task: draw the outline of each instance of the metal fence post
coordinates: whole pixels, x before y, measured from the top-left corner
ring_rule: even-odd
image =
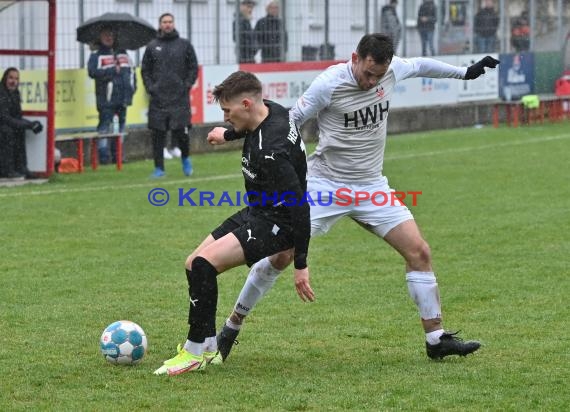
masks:
[[[280,16],[282,23],[280,27],[280,42],[281,50],[280,61],[283,62],[287,61],[287,56],[286,45],[288,49],[288,41],[286,41],[286,29],[287,23],[286,14],[287,0],[281,0]]]
[[[366,34],[370,33],[370,11],[369,13],[370,8],[370,4],[369,0],[365,0],[365,34]]]
[[[192,6],[192,1],[188,0],[187,2],[186,13],[187,34],[187,38],[190,43],[192,43],[192,9],[191,4]]]
[[[134,7],[134,12],[135,16],[139,17],[140,11],[140,7],[139,0],[135,0]],[[137,49],[135,53],[135,65],[138,66],[139,66],[140,62],[140,49]]]
[[[535,2],[534,0],[530,0],[530,8],[529,12],[530,26],[530,43],[529,50],[534,52],[535,48],[535,36],[537,35],[536,31],[537,27],[536,20],[536,7]]]
[[[502,53],[507,53],[507,32],[508,34],[507,27],[507,18],[505,8],[505,0],[500,0],[499,4],[500,22],[500,30],[502,34],[501,36],[500,51]]]
[[[240,26],[239,22],[240,14],[240,0],[235,0],[236,7],[235,12],[233,23],[234,34],[235,38],[234,37],[235,48],[236,62],[239,63],[241,58],[240,37]]]
[[[329,19],[330,21],[330,2],[329,0],[325,0],[324,4],[325,10],[324,9],[325,14],[324,29],[324,53],[322,54],[326,55],[327,60],[328,58],[329,34],[330,26]],[[322,55],[321,58],[323,57]]]

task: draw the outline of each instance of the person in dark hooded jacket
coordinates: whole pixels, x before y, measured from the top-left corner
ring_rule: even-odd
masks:
[[[100,34],[100,41],[94,46],[95,50],[91,54],[88,63],[88,75],[95,80],[96,103],[99,116],[99,122],[97,128],[98,133],[107,134],[112,132],[111,127],[114,115],[118,116],[119,132],[123,133],[125,129],[127,106],[131,106],[136,87],[136,78],[132,61],[125,50],[114,50],[115,34],[109,29],[103,29]],[[97,143],[100,163],[105,164],[109,162],[109,140],[111,140],[111,161],[116,164],[116,143],[115,139],[100,138]]]
[[[433,0],[424,0],[418,11],[417,28],[420,35],[422,48],[422,56],[427,56],[428,48],[431,53],[431,57],[435,55],[434,40],[434,33],[437,20],[437,10]]]
[[[235,44],[237,41],[237,59],[238,63],[255,63],[255,58],[258,48],[256,35],[251,22],[253,9],[256,5],[256,2],[252,0],[241,0],[239,7],[239,12],[233,22],[232,29],[232,38]]]
[[[391,37],[394,46],[394,50],[396,51],[401,38],[401,33],[402,29],[400,21],[398,17],[396,7],[397,9],[398,0],[390,0],[388,4],[382,7],[381,14],[381,31],[385,33]]]
[[[496,37],[500,22],[499,17],[494,8],[494,4],[493,0],[484,0],[480,9],[475,16],[474,21],[474,26],[475,38],[474,40],[476,53],[491,53],[496,51]]]
[[[171,131],[173,146],[180,147],[183,173],[187,176],[192,175],[192,168],[189,152],[189,140],[188,131],[191,126],[190,91],[198,76],[198,64],[195,50],[189,41],[181,38],[175,28],[173,15],[169,13],[163,13],[159,19],[159,31],[156,39],[152,40],[147,46],[143,57],[141,69],[145,88],[150,97],[150,102],[148,114],[148,127],[152,130],[153,154],[155,169],[151,177],[159,178],[165,175],[164,160],[164,150],[167,131]]]
[[[284,61],[284,56],[287,49],[287,42],[288,36],[284,29],[283,21],[279,18],[279,2],[275,0],[269,2],[266,6],[267,15],[257,21],[254,30],[256,34],[257,42],[261,50],[261,58],[263,63],[270,62],[279,62]]]
[[[38,121],[30,121],[22,117],[22,112],[20,95],[19,90],[19,70],[12,66],[4,71],[0,85],[0,177],[7,178],[29,178],[33,177],[27,168],[27,162],[25,140],[25,130],[29,129],[36,133],[40,133],[43,129],[42,124]]]

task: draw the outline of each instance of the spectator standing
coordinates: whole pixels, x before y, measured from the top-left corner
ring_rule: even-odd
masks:
[[[381,32],[385,33],[392,39],[394,46],[394,50],[397,50],[401,37],[401,24],[398,17],[396,8],[398,3],[398,0],[390,0],[389,4],[384,6],[381,11]]]
[[[520,16],[515,18],[512,23],[511,28],[511,44],[516,52],[528,51],[530,47],[530,28],[528,16],[528,11],[523,11]]]
[[[123,133],[125,129],[127,107],[131,105],[136,88],[136,79],[132,61],[125,50],[114,50],[115,36],[111,29],[102,29],[100,39],[90,57],[88,63],[88,75],[95,80],[96,103],[99,116],[99,122],[97,128],[98,134],[107,134],[113,132],[112,125],[114,116],[118,116],[119,132]],[[100,164],[109,164],[109,139],[102,138],[97,141]],[[116,164],[116,140],[111,138],[110,153],[112,162]]]
[[[142,76],[145,87],[150,97],[150,102],[148,116],[148,126],[152,131],[153,156],[155,169],[151,177],[158,178],[165,176],[164,159],[164,150],[167,133],[170,129],[174,147],[179,147],[181,151],[181,159],[184,176],[190,176],[193,171],[189,154],[189,129],[191,128],[190,91],[198,76],[198,63],[194,48],[188,40],[180,38],[179,34],[175,28],[174,17],[171,13],[163,13],[159,19],[159,29],[157,37],[148,44],[142,60]]]
[[[254,29],[256,36],[257,43],[261,50],[262,63],[271,62],[279,62],[284,61],[285,53],[287,50],[287,34],[284,28],[283,23],[279,16],[279,2],[275,0],[268,2],[266,9],[267,15],[259,20],[256,24]]]
[[[236,34],[238,35],[237,40],[237,57],[238,63],[255,63],[255,55],[258,49],[256,40],[256,36],[251,22],[253,9],[257,3],[252,0],[242,0],[239,7],[239,14],[233,23],[233,41],[236,42]]]
[[[475,16],[474,24],[475,38],[475,53],[492,53],[496,51],[496,36],[499,24],[499,17],[494,7],[494,0],[483,0],[482,7]]]
[[[427,56],[428,47],[432,57],[435,55],[434,43],[434,37],[435,25],[437,21],[437,11],[433,0],[424,0],[420,7],[418,12],[417,27],[421,39],[422,51],[422,56]]]
[[[0,177],[11,178],[34,178],[27,168],[27,162],[25,140],[25,130],[29,129],[38,135],[43,129],[42,124],[38,121],[30,121],[22,117],[21,99],[19,89],[19,70],[13,67],[9,67],[4,73],[0,85]]]

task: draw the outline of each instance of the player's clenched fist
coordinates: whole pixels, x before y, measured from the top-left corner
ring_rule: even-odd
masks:
[[[216,127],[210,131],[207,136],[207,140],[210,144],[215,145],[217,145],[224,144],[226,141],[224,137],[224,133],[225,133],[227,129],[223,127]]]

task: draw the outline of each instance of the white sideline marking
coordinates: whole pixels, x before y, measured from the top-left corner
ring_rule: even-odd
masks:
[[[43,190],[26,192],[12,193],[0,193],[0,198],[5,197],[15,197],[33,195],[56,194],[70,193],[91,192],[114,190],[120,190],[138,188],[143,188],[147,187],[151,188],[175,184],[213,181],[220,180],[238,178],[242,176],[241,174],[232,174],[228,175],[212,176],[200,178],[192,178],[190,182],[188,178],[179,180],[169,180],[167,181],[158,179],[154,180],[150,180],[144,183],[122,185],[85,187],[83,188],[65,188],[49,190]]]
[[[66,188],[51,190],[42,190],[26,192],[6,193],[0,193],[0,198],[40,195],[104,191],[163,186],[182,183],[185,184],[238,178],[242,176],[241,174],[229,174],[227,175],[213,176],[198,178],[163,181],[159,180],[154,180],[143,183],[122,185],[88,187],[82,188]],[[524,140],[460,148],[408,154],[390,156],[386,156],[384,160],[397,160],[440,155],[445,154],[459,153],[513,146],[523,145],[535,143],[540,143],[559,140],[570,138],[570,134],[563,134],[540,138],[536,138]]]

